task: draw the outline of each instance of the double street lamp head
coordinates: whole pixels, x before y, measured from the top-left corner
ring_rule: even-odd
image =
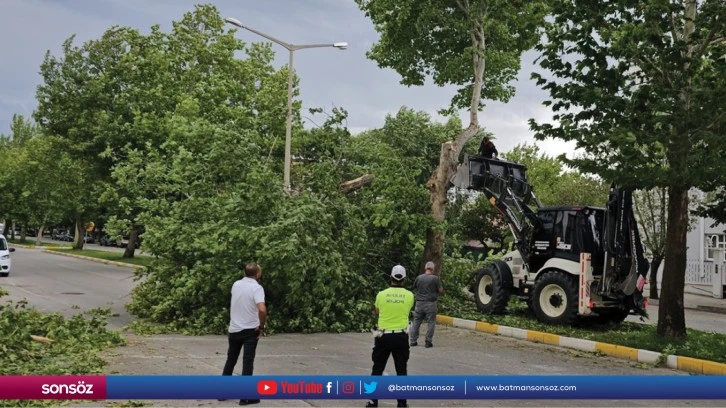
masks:
[[[245,29],[280,45],[289,50],[288,81],[287,115],[286,124],[285,147],[284,178],[284,185],[285,191],[290,191],[291,148],[292,118],[293,71],[293,56],[294,52],[302,49],[332,47],[336,48],[340,50],[345,50],[348,46],[348,42],[339,42],[323,44],[291,44],[276,38],[270,35],[243,25],[239,20],[227,16],[224,21],[235,26]]]
[[[259,31],[243,25],[237,18],[225,17],[224,21],[237,27],[242,28],[259,35],[284,47],[291,51],[307,48],[312,48],[333,47],[342,50],[348,49],[348,42],[339,42],[324,44],[303,44],[297,45],[288,43]]]

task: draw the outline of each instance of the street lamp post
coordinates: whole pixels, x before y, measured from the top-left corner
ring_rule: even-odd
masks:
[[[297,45],[288,43],[264,33],[246,26],[236,19],[227,17],[226,22],[254,33],[282,46],[289,51],[288,80],[287,114],[286,121],[285,150],[284,173],[284,187],[286,191],[290,191],[291,152],[292,103],[293,67],[293,56],[295,51],[303,49],[316,48],[333,47],[342,50],[346,49],[348,45],[346,42],[338,42],[330,44],[307,44]]]

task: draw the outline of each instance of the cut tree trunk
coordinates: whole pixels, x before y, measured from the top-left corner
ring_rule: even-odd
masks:
[[[686,258],[686,240],[689,221],[688,217],[689,207],[688,189],[684,187],[669,187],[668,226],[666,235],[665,260],[665,265],[662,278],[658,315],[657,333],[662,337],[675,338],[686,338],[686,331],[684,309],[684,297]]]
[[[24,242],[26,241],[27,233],[27,229],[25,225],[22,225],[21,228],[20,242]]]
[[[457,159],[455,142],[447,142],[442,144],[438,166],[427,184],[430,193],[431,207],[431,213],[434,224],[427,229],[426,238],[426,243],[423,255],[420,261],[419,271],[423,270],[425,263],[430,261],[435,264],[434,274],[440,277],[444,251],[445,235],[445,231],[443,227],[443,223],[445,219],[445,212],[447,201],[447,193],[451,176],[456,172]]]
[[[134,227],[130,232],[130,233],[127,245],[122,258],[134,258],[135,252],[135,248],[138,237],[138,230]]]
[[[663,256],[654,256],[651,263],[650,280],[650,299],[659,299],[658,295],[657,278],[658,271],[663,259]]]
[[[441,276],[445,237],[444,219],[447,200],[447,194],[451,178],[455,175],[459,156],[464,146],[479,130],[478,112],[480,108],[481,95],[486,62],[486,42],[482,21],[477,21],[471,26],[469,31],[473,53],[472,58],[473,78],[470,97],[469,115],[470,117],[469,126],[461,131],[454,140],[443,143],[441,147],[439,163],[427,184],[430,193],[431,209],[433,224],[427,231],[426,243],[419,266],[419,271],[423,271],[425,262],[432,261],[435,265],[434,274]]]
[[[373,175],[365,175],[352,180],[350,180],[340,184],[340,191],[345,194],[359,189],[365,185],[369,184],[373,181],[374,177]]]
[[[84,239],[85,232],[84,223],[82,218],[78,217],[75,224],[75,232],[74,249],[82,250],[85,242]]]

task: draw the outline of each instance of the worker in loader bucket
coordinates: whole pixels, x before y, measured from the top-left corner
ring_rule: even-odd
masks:
[[[498,159],[498,151],[493,143],[489,137],[485,136],[482,140],[479,150],[479,156],[489,159]]]

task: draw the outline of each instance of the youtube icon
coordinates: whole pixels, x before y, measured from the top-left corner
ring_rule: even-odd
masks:
[[[276,382],[272,380],[260,380],[257,384],[257,390],[258,394],[263,395],[273,395],[277,393],[278,386]]]

